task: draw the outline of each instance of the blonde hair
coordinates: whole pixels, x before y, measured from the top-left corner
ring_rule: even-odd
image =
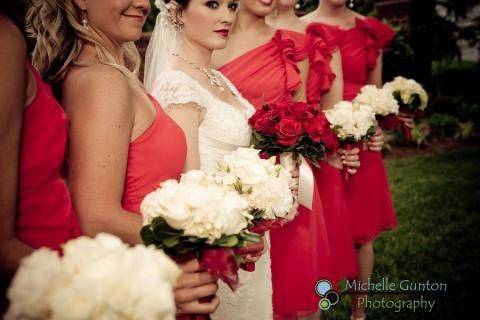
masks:
[[[27,35],[37,41],[32,54],[32,62],[45,80],[51,83],[61,82],[79,56],[83,46],[87,42],[95,46],[97,57],[100,63],[111,66],[118,70],[128,78],[140,84],[138,77],[141,61],[137,48],[133,42],[123,44],[125,65],[113,54],[101,40],[100,31],[90,25],[86,29],[81,23],[81,10],[70,0],[31,0],[31,6],[27,9],[26,20],[26,27]]]

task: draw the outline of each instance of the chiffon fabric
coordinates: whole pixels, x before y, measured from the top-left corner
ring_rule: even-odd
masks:
[[[357,262],[352,233],[350,219],[346,210],[345,195],[340,170],[333,167],[326,161],[320,161],[320,168],[312,167],[319,193],[322,202],[332,261],[332,271],[329,280],[336,285],[342,279],[355,277],[357,274]],[[328,93],[336,77],[330,67],[330,63],[332,56],[331,50],[327,44],[321,37],[314,33],[307,32],[303,39],[303,43],[297,38],[296,46],[298,50],[297,56],[301,59],[307,57],[309,64],[308,74],[306,86],[306,99],[308,103],[319,106],[322,96]]]
[[[382,231],[395,228],[397,224],[397,220],[392,201],[386,172],[381,153],[361,149],[360,156],[361,167],[356,174],[343,181],[347,208],[350,218],[354,242],[361,244],[374,240]],[[367,84],[370,72],[376,67],[378,58],[383,50],[393,38],[395,34],[392,29],[376,19],[368,17],[364,19],[356,18],[354,27],[349,29],[342,29],[336,26],[319,23],[313,23],[308,26],[307,32],[322,38],[333,52],[337,47],[341,52],[344,81],[344,100],[353,100],[363,86]]]
[[[312,314],[318,311],[318,304],[319,298],[315,293],[315,284],[321,278],[330,278],[332,271],[331,257],[323,209],[318,190],[315,185],[312,211],[300,205],[298,215],[295,220],[283,227],[270,232],[273,288],[273,304],[275,319],[294,319],[299,316]],[[303,35],[292,31],[277,30],[271,40],[235,58],[219,69],[237,88],[243,96],[258,109],[264,104],[272,104],[292,101],[294,93],[301,85],[300,73],[296,63],[305,54],[296,48],[296,44],[304,42]]]

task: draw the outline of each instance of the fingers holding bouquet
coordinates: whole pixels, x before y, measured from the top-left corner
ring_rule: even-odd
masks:
[[[202,268],[198,259],[193,259],[183,264],[178,265],[182,271],[182,273],[178,280],[174,289],[174,294],[177,310],[177,314],[209,314],[214,312],[218,306],[220,302],[216,294],[218,290],[218,283],[217,285],[218,276],[206,271]]]
[[[410,129],[413,129],[414,125],[414,121],[415,115],[414,113],[406,112],[399,112],[398,116],[397,117],[399,120],[403,122],[404,126],[405,126]]]
[[[367,143],[368,149],[371,151],[375,152],[379,152],[381,151],[385,141],[385,137],[382,129],[378,126],[379,127],[376,127],[375,133],[371,136]]]
[[[371,85],[364,86],[354,100],[354,102],[371,106],[381,126],[386,129],[391,130],[396,130],[401,129],[406,140],[411,140],[411,131],[414,126],[414,119],[421,116],[424,112],[428,103],[428,94],[421,85],[412,79],[407,79],[403,77],[397,77],[392,81],[386,83],[381,89]]]

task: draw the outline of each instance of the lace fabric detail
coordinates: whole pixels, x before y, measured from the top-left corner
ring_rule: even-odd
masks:
[[[166,70],[158,78],[151,93],[157,99],[164,109],[177,107],[189,103],[193,103],[199,106],[204,113],[204,118],[199,127],[199,143],[200,169],[207,172],[213,170],[218,162],[225,155],[241,147],[250,146],[251,130],[247,120],[255,111],[254,107],[244,98],[227,78],[217,71],[218,75],[222,78],[243,109],[239,108],[219,99],[199,83],[183,71],[173,70]],[[271,269],[270,254],[268,250],[257,262],[255,272],[247,272],[240,270],[240,281],[243,285],[234,293],[220,280],[218,296],[222,302],[216,312],[210,316],[214,319],[269,320],[273,319]]]
[[[257,261],[255,266],[256,270],[253,272],[247,272],[243,270],[239,270],[239,275],[241,286],[233,293],[229,287],[220,281],[219,284],[218,296],[220,297],[221,302],[216,312],[210,315],[212,320],[223,320],[227,319],[238,320],[268,320],[273,319],[272,294],[271,271],[271,262],[269,252],[267,252]],[[269,233],[267,231],[265,238],[269,247],[270,247]]]

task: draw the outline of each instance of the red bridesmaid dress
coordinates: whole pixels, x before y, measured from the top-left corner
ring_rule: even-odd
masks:
[[[186,139],[182,130],[162,109],[156,100],[151,96],[149,96],[156,110],[156,117],[150,126],[138,137],[130,143],[128,155],[127,169],[125,179],[122,206],[125,210],[140,214],[140,205],[145,196],[156,189],[161,182],[170,179],[179,179],[184,167],[187,153]]]
[[[352,278],[356,277],[358,270],[356,254],[353,239],[350,219],[346,207],[345,193],[341,177],[340,170],[333,167],[326,161],[321,161],[321,169],[313,168],[324,210],[332,259],[333,272],[331,281],[335,284],[345,278]],[[306,33],[310,43],[305,47],[309,58],[309,72],[307,82],[307,102],[313,104],[319,104],[323,95],[328,93],[335,78],[335,75],[330,68],[330,64],[332,48],[327,45],[320,35],[310,28],[307,28]]]
[[[319,298],[315,293],[315,284],[321,278],[331,278],[331,262],[330,251],[322,206],[318,191],[315,188],[313,206],[311,211],[300,205],[299,213],[295,220],[280,229],[272,230],[270,234],[271,242],[272,277],[273,291],[273,303],[275,319],[294,319],[300,316],[312,314],[318,311],[318,304]],[[253,49],[231,61],[219,69],[257,109],[265,103],[270,104],[288,101],[292,101],[294,91],[302,84],[296,64],[298,53],[295,48],[295,44],[302,35],[295,32],[278,30],[270,41]]]
[[[361,244],[374,240],[382,231],[395,228],[397,223],[389,188],[387,176],[381,153],[362,150],[360,154],[361,167],[357,173],[344,182],[347,209],[351,219],[354,242]],[[316,32],[332,46],[338,46],[341,52],[344,78],[344,100],[350,100],[354,99],[362,87],[367,84],[369,72],[375,68],[378,57],[381,51],[393,38],[395,34],[390,28],[376,19],[370,17],[363,19],[356,18],[356,25],[350,29],[342,29],[337,26],[328,25],[319,23],[314,23],[309,26],[309,30]]]
[[[79,223],[73,209],[69,192],[65,182],[61,175],[61,168],[64,163],[67,141],[67,121],[64,111],[52,94],[50,87],[42,81],[37,71],[29,64],[36,81],[37,93],[31,104],[24,109],[19,168],[18,205],[18,214],[16,220],[16,232],[17,238],[33,248],[48,247],[59,251],[61,244],[81,234]]]

